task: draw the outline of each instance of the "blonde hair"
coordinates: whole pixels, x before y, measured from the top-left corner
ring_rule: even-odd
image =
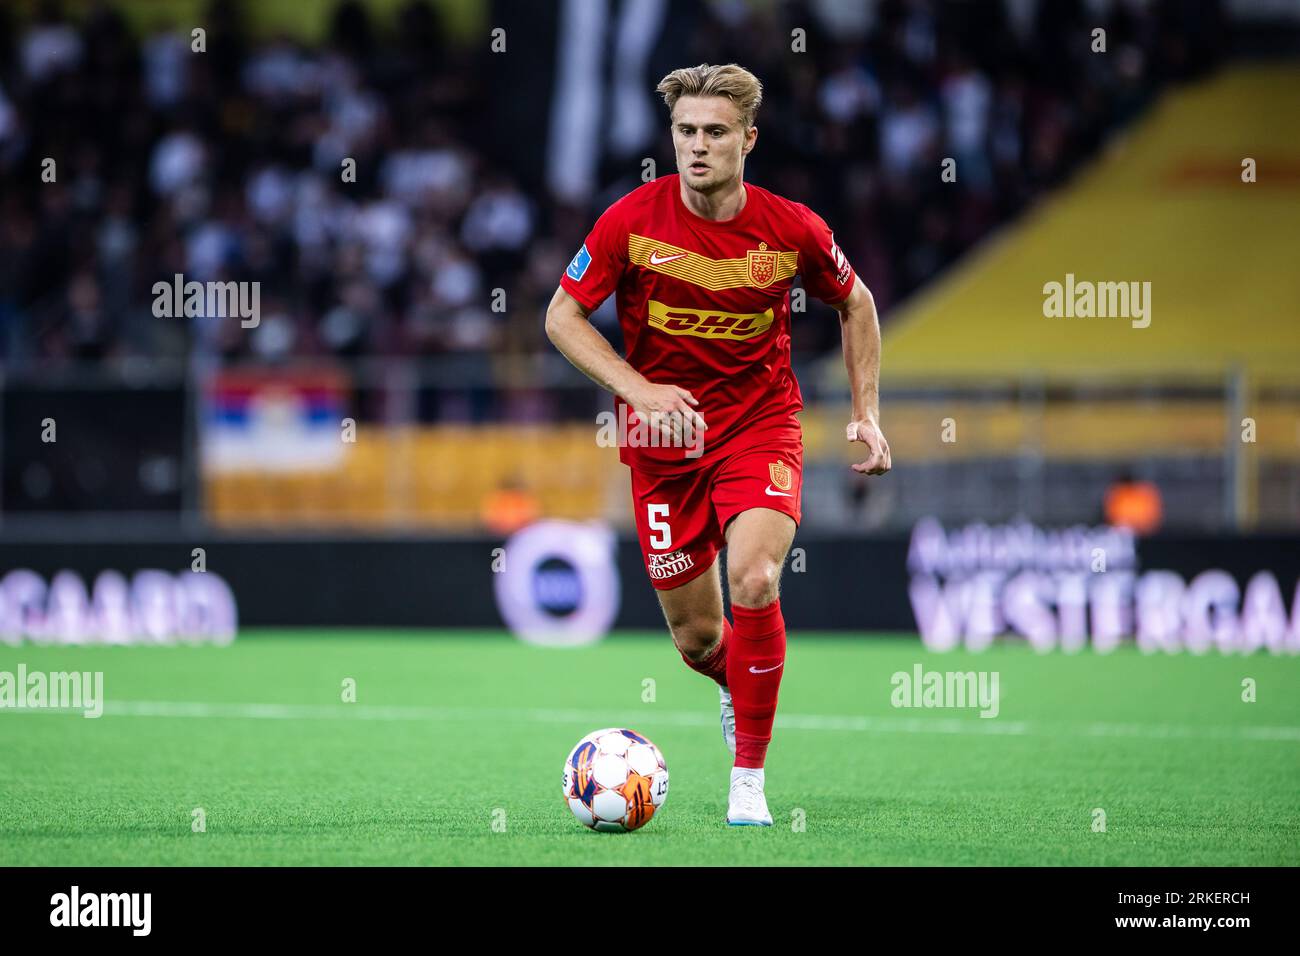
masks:
[[[721,96],[730,99],[738,109],[743,129],[752,126],[762,99],[762,84],[755,75],[735,63],[723,65],[702,64],[672,71],[659,82],[656,89],[662,96],[671,113],[678,99],[684,96]]]

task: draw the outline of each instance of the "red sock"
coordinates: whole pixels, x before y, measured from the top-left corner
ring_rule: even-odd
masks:
[[[722,622],[722,633],[720,641],[711,653],[704,659],[697,661],[688,657],[683,653],[682,658],[690,668],[710,678],[722,686],[727,686],[727,668],[728,648],[732,634],[732,625],[724,615]]]
[[[728,685],[732,696],[736,720],[736,768],[762,768],[771,737],[786,650],[786,634],[779,599],[765,607],[756,609],[731,605],[735,623],[727,664]]]

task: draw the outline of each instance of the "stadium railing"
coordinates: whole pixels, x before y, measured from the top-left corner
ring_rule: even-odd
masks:
[[[493,526],[499,510],[629,525],[628,478],[615,450],[599,445],[597,414],[612,407],[607,397],[561,371],[543,371],[524,384],[501,388],[493,374],[466,373],[466,365],[397,359],[322,366],[191,366],[151,364],[6,374],[3,386],[3,494],[0,510],[5,525],[141,513],[230,529],[393,529],[471,531]],[[1027,379],[990,383],[889,383],[882,395],[882,419],[894,453],[894,473],[883,480],[862,481],[847,468],[863,451],[842,438],[848,398],[805,381],[805,528],[846,531],[903,530],[925,515],[952,522],[1027,520],[1048,524],[1099,523],[1105,491],[1121,473],[1155,483],[1162,493],[1165,527],[1193,531],[1300,528],[1300,385],[1229,377],[1224,380],[1052,384]]]

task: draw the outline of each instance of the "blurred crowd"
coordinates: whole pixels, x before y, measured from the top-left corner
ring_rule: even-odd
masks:
[[[449,355],[486,361],[515,356],[521,369],[548,350],[540,318],[567,261],[605,204],[638,184],[643,165],[612,150],[601,156],[598,188],[577,199],[548,190],[536,123],[520,114],[549,98],[555,39],[538,37],[529,97],[519,87],[519,113],[503,110],[522,74],[502,69],[488,35],[453,41],[434,5],[413,0],[385,19],[353,0],[336,3],[327,36],[319,45],[252,32],[239,2],[215,0],[204,15],[205,51],[193,53],[189,23],[137,36],[111,1],[77,4],[74,17],[55,0],[38,0],[29,16],[0,9],[0,355],[7,364],[152,356],[282,359],[303,356]],[[748,179],[811,205],[825,217],[885,312],[1074,171],[1165,85],[1212,67],[1219,12],[1214,2],[834,2],[760,3],[665,0],[645,75],[645,96],[668,68],[701,62],[742,62],[766,84],[758,148],[747,166]],[[259,280],[261,323],[247,330],[234,318],[158,319],[151,310],[154,282],[185,280]],[[807,359],[838,345],[838,327],[812,313],[796,325],[796,352]],[[646,150],[663,174],[673,169],[666,117],[656,112],[656,136]],[[527,56],[531,36],[516,29],[503,56]],[[488,25],[516,16],[505,1],[484,6]],[[955,182],[941,177],[943,159],[955,159]],[[1105,53],[1093,51],[1096,28],[1105,29]],[[55,159],[54,182],[43,180],[45,158]]]

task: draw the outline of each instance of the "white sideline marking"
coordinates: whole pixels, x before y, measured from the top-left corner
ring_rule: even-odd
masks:
[[[106,702],[103,715],[125,717],[267,719],[280,720],[467,721],[488,719],[548,723],[615,726],[632,726],[649,721],[684,726],[716,726],[716,715],[703,711],[610,711],[365,705],[359,704],[316,705],[145,701]],[[1300,742],[1300,726],[1248,726],[1228,728],[1197,727],[1188,725],[1095,723],[1083,724],[1057,724],[991,719],[843,716],[796,714],[777,714],[776,728],[788,730],[890,733],[920,733],[997,736],[1025,736],[1132,737],[1150,739],[1231,739]],[[81,709],[3,709],[0,713],[55,714],[60,713],[81,715]]]

